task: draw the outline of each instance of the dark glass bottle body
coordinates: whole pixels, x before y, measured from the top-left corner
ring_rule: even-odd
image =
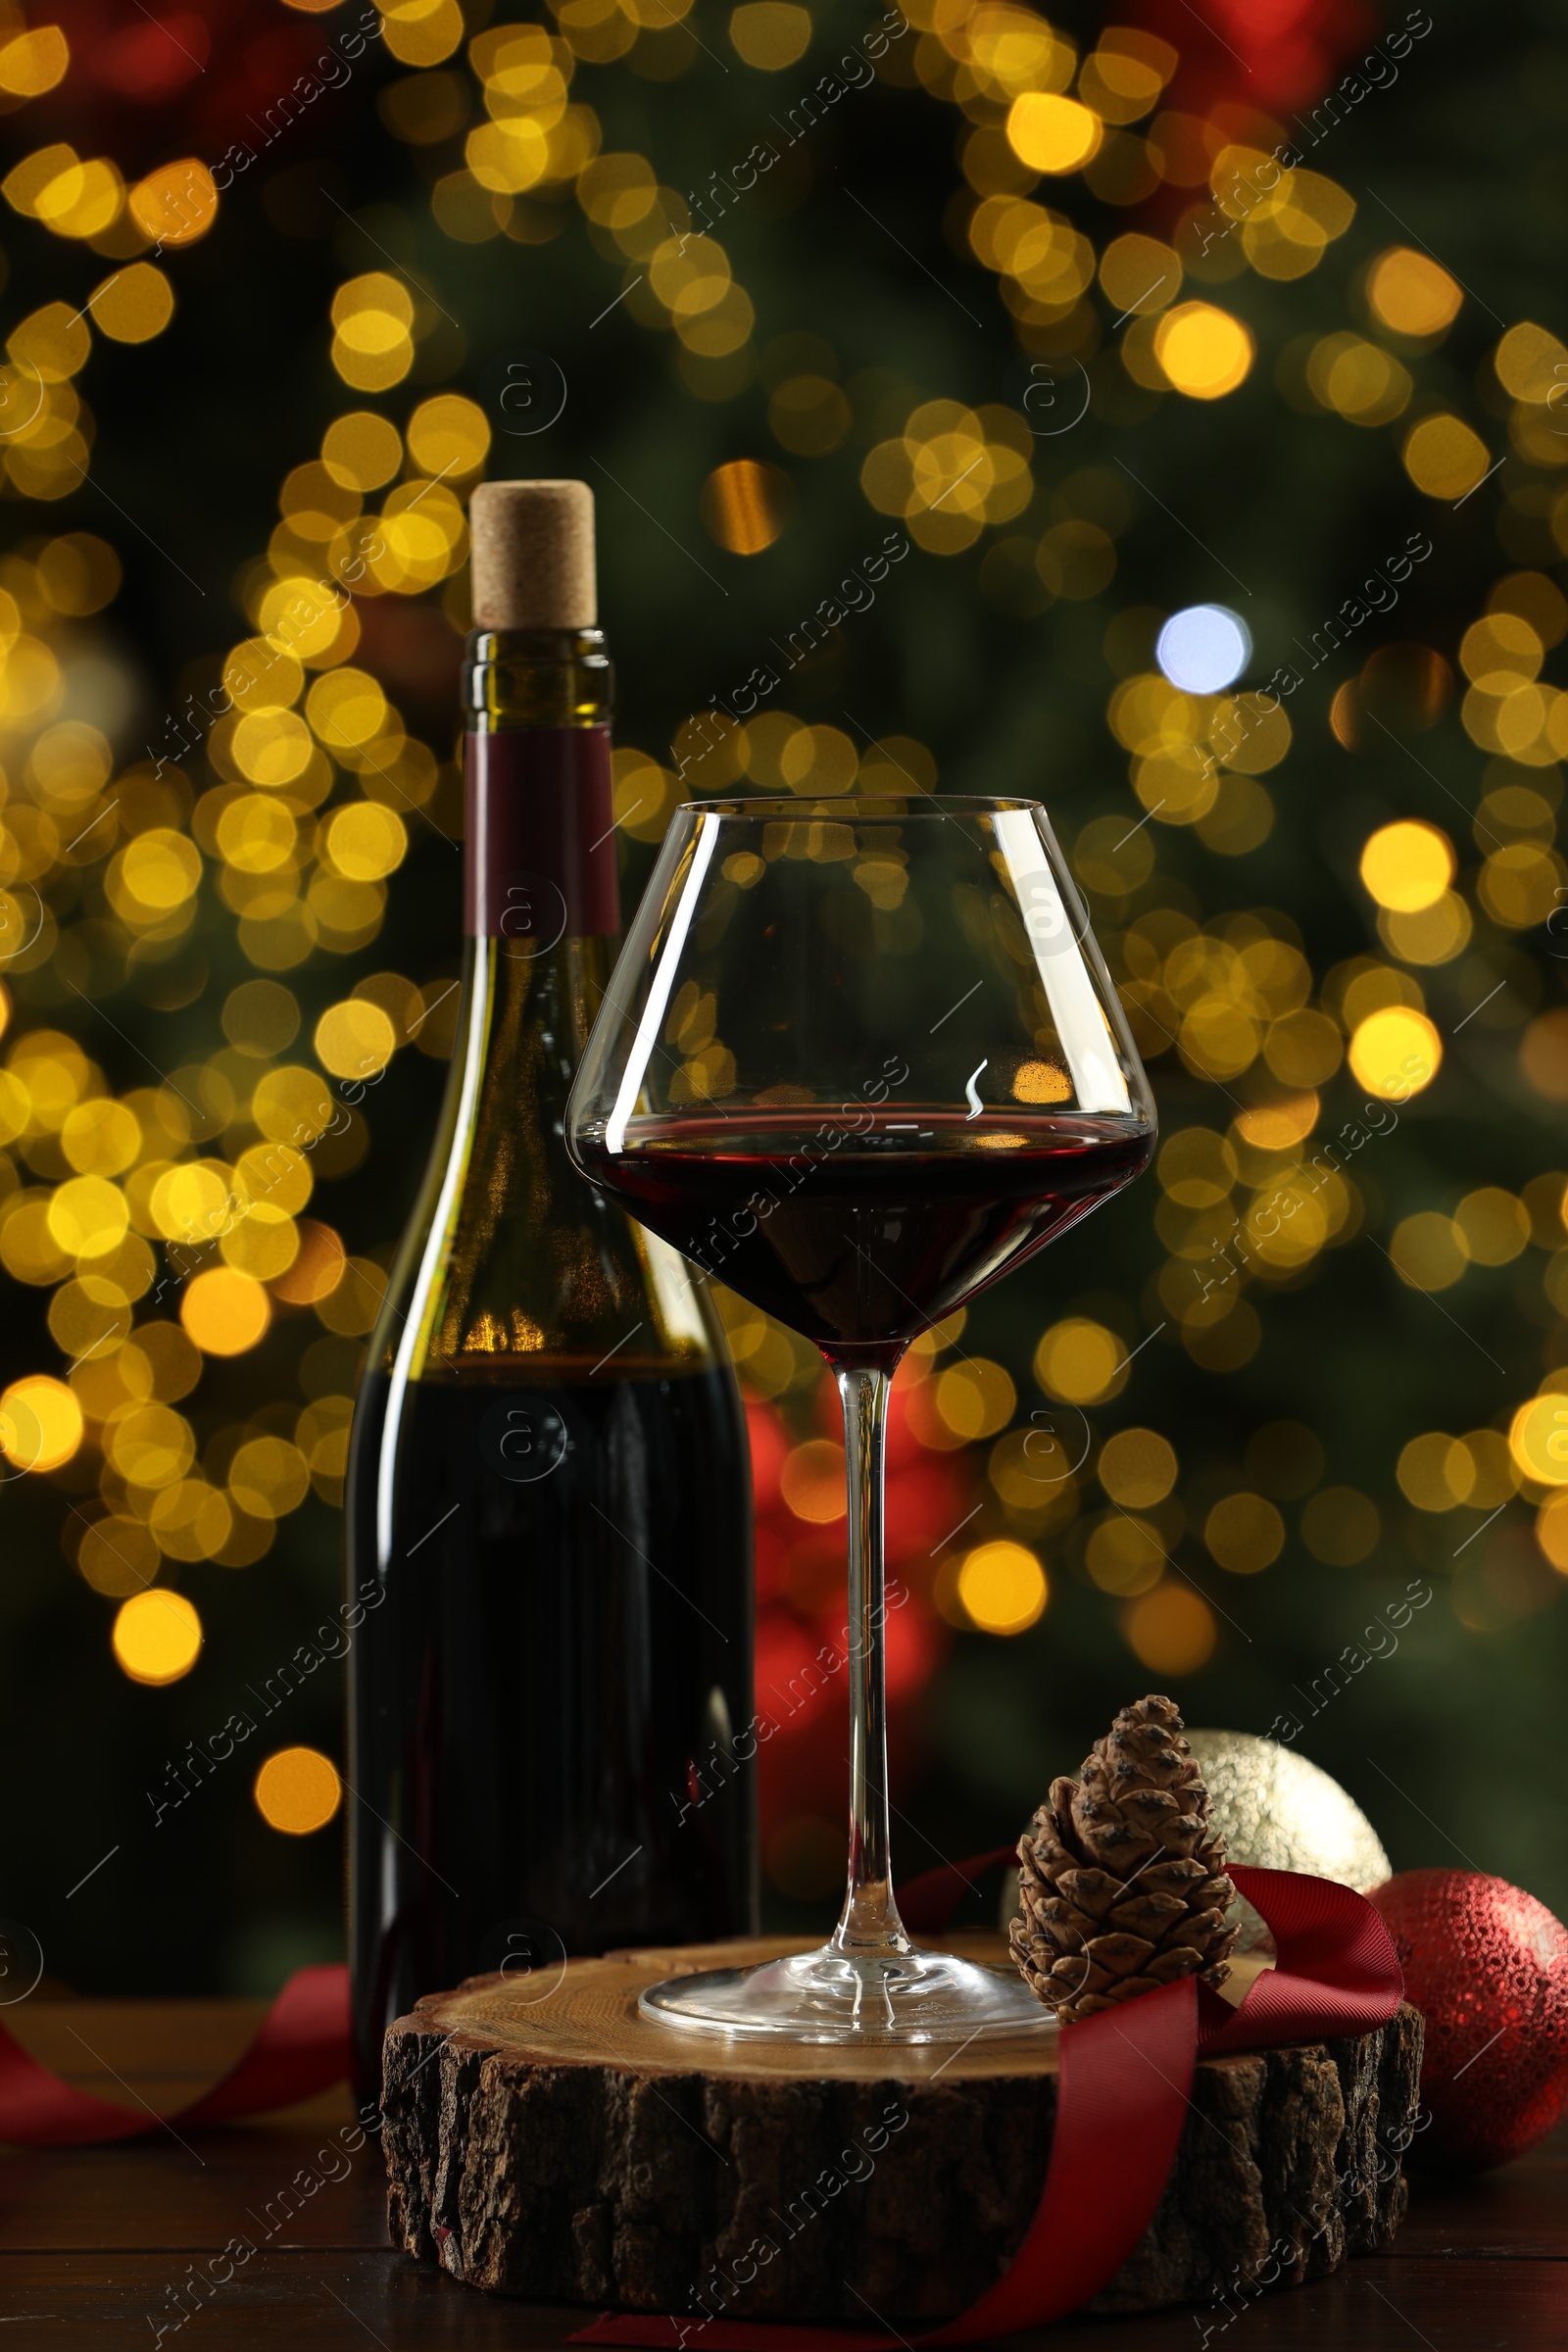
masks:
[[[562,850],[559,825],[533,831],[522,921],[485,930],[484,890],[471,887],[458,1048],[423,1191],[397,1259],[355,1412],[347,1495],[348,1584],[356,1624],[349,1663],[349,1918],[356,2092],[373,2105],[385,2025],[420,1995],[495,1968],[545,1990],[561,1958],[635,1942],[683,1942],[750,1933],[755,1925],[755,1790],[744,1735],[751,1722],[752,1585],[749,1462],[742,1410],[712,1303],[683,1258],[582,1181],[562,1142],[565,1102],[607,975],[609,939],[585,927],[581,893],[548,864]],[[494,736],[514,762],[543,750],[560,821],[591,844],[571,806],[572,729],[604,729],[610,672],[598,631],[475,632],[465,675],[470,736]],[[470,784],[469,859],[498,829],[475,822]]]

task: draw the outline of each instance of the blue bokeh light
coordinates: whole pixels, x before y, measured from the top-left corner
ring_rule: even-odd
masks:
[[[1160,670],[1173,685],[1188,693],[1214,694],[1231,685],[1245,668],[1251,655],[1251,639],[1242,616],[1225,607],[1201,604],[1176,612],[1164,625],[1157,640],[1156,658]]]

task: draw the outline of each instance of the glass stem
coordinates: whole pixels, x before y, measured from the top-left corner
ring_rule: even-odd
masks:
[[[851,1785],[848,1885],[844,1908],[832,1939],[832,1949],[847,1954],[906,1952],[911,1948],[898,1912],[891,1879],[887,1763],[884,1638],[885,1630],[883,1510],[885,1419],[891,1377],[885,1370],[837,1369],[845,1432],[848,1487],[849,1642],[851,1739]]]

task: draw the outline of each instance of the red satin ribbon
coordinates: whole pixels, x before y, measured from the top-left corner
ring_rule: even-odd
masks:
[[[36,2061],[0,2025],[0,2142],[49,2147],[107,2142],[149,2134],[167,2122],[180,2127],[211,2125],[292,2105],[336,2084],[348,2071],[349,2002],[347,1968],[334,1965],[301,1969],[282,1987],[250,2046],[226,2076],[195,2101],[165,2119],[146,2110],[131,2110],[74,2087]]]
[[[1190,1978],[1075,2023],[1061,2033],[1055,2124],[1047,2176],[1034,2219],[1007,2272],[967,2313],[912,2340],[923,2348],[975,2342],[1049,2324],[1074,2310],[1112,2278],[1143,2238],[1159,2203],[1180,2141],[1197,2058],[1364,2033],[1392,2019],[1403,1994],[1399,1965],[1382,1919],[1363,1897],[1330,1881],[1231,1865],[1232,1881],[1270,1924],[1279,1953],[1276,1968],[1261,1973],[1237,2010]],[[569,2339],[576,2344],[700,2348],[700,2352],[887,2352],[888,2335],[839,2328],[634,2315],[608,2315]],[[917,1933],[939,1933],[976,1873],[1013,1855],[1002,1849],[927,1875],[899,1895],[905,1919]]]

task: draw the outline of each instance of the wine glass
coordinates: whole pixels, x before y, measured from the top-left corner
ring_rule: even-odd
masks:
[[[597,1019],[567,1108],[567,1149],[585,1176],[706,1271],[817,1345],[836,1375],[847,1452],[851,1780],[848,1888],[837,1930],[819,1950],[752,1967],[692,1974],[646,1989],[639,2006],[654,2019],[731,2034],[938,2041],[1051,2023],[1016,1974],[915,1947],[899,1920],[889,1855],[883,1644],[883,1435],[891,1376],[909,1342],[1075,1223],[1143,1169],[1156,1136],[1152,1100],[1117,999],[1043,808],[1025,800],[909,797],[710,801],[678,808]]]

